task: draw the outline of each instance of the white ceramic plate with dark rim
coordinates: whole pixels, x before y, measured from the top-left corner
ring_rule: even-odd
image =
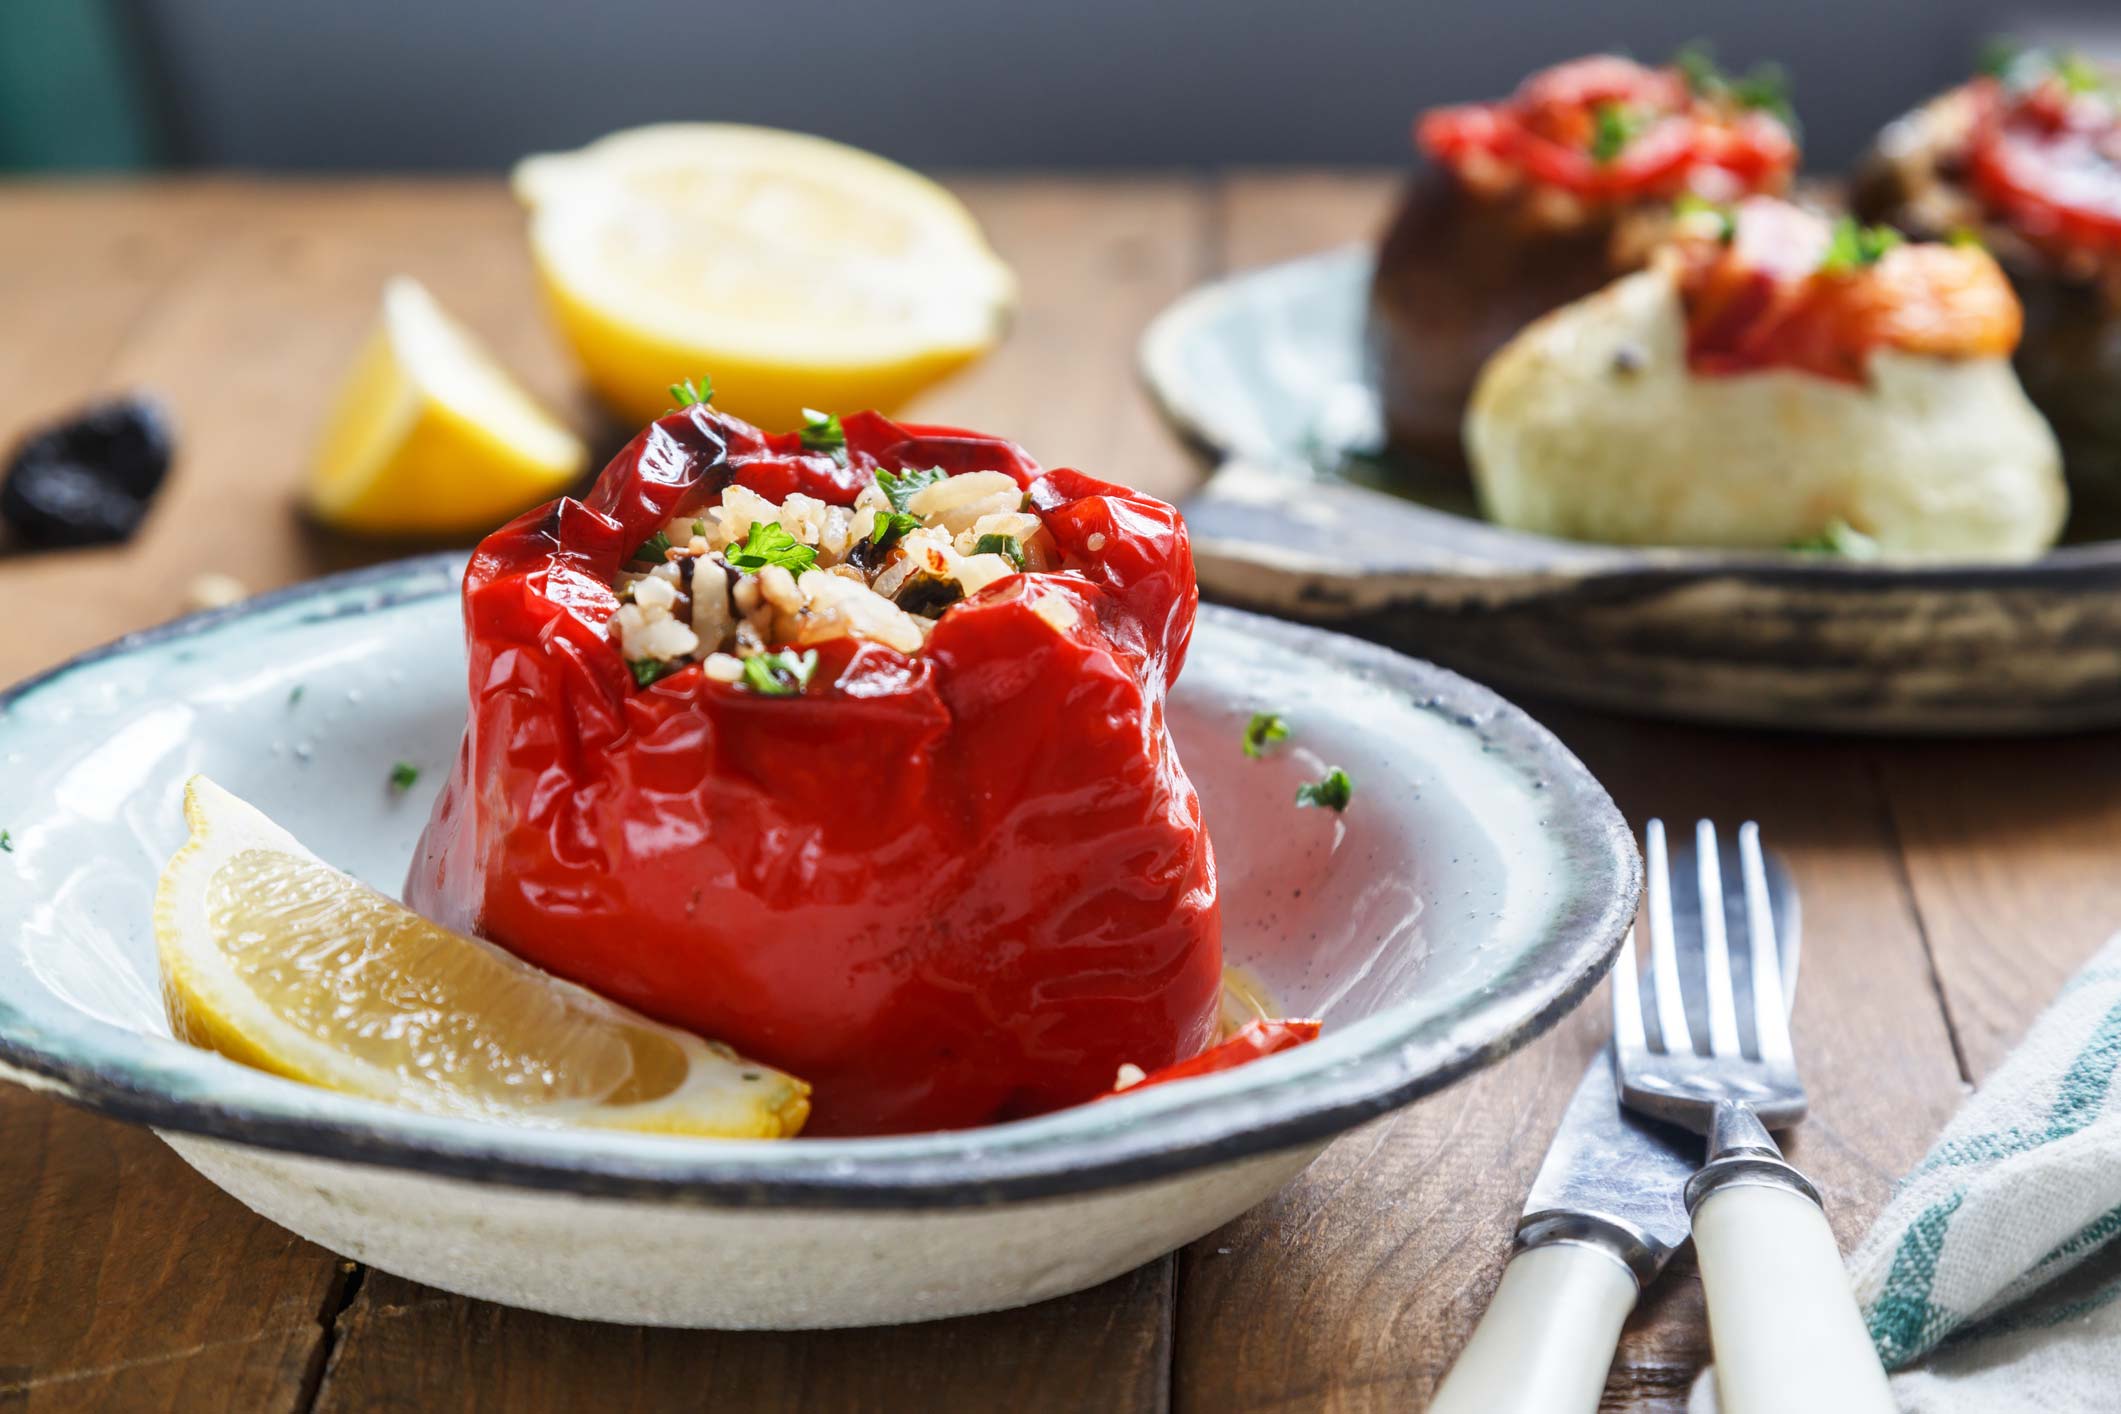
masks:
[[[1218,469],[1186,509],[1204,590],[1221,601],[1333,627],[1440,661],[1499,686],[1640,713],[1746,725],[1887,733],[2008,734],[2121,725],[2121,538],[2086,509],[2074,515],[2062,546],[2031,564],[1898,566],[1796,555],[1591,545],[1507,530],[1480,519],[1463,474],[1391,461],[1371,451],[1383,440],[1363,345],[1370,252],[1349,247],[1246,273],[1187,294],[1154,321],[1141,344],[1144,374],[1163,413]]]
[[[1633,915],[1639,868],[1625,823],[1588,772],[1543,729],[1489,692],[1447,672],[1344,637],[1221,609],[1206,609],[1170,717],[1218,848],[1228,957],[1258,973],[1288,1009],[1326,1020],[1319,1042],[1227,1073],[1001,1126],[919,1136],[768,1143],[576,1132],[418,1114],[277,1079],[172,1040],[159,1003],[149,908],[158,870],[180,842],[182,783],[202,771],[270,813],[327,859],[394,894],[463,724],[457,556],[433,556],[337,577],[146,632],[63,666],[0,697],[0,819],[14,846],[0,865],[0,1075],[158,1130],[190,1164],[263,1215],[329,1248],[401,1275],[466,1294],[573,1316],[675,1325],[790,1328],[908,1321],[1018,1304],[1086,1287],[1198,1237],[1285,1184],[1336,1134],[1490,1062],[1552,1023],[1596,982]],[[1357,791],[1346,815],[1294,806],[1295,788],[1328,761],[1351,771]],[[1238,749],[1248,714],[1269,706],[1290,718],[1294,739],[1261,762]],[[413,790],[388,787],[397,760],[423,768]]]

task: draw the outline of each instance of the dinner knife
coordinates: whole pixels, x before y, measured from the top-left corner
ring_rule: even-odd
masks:
[[[1626,1315],[1691,1231],[1682,1189],[1699,1165],[1700,1140],[1683,1129],[1636,1116],[1620,1107],[1609,1046],[1594,1057],[1563,1115],[1518,1222],[1512,1256],[1480,1322],[1434,1397],[1430,1414],[1592,1414],[1598,1407]],[[1778,856],[1766,859],[1770,895],[1787,979],[1786,1001],[1793,1001],[1802,923],[1795,891]],[[1690,851],[1672,850],[1672,873],[1687,880],[1695,877]],[[1704,1035],[1705,1017],[1697,1017],[1699,987],[1686,987],[1693,1033]],[[1698,898],[1675,891],[1674,914],[1699,910]]]

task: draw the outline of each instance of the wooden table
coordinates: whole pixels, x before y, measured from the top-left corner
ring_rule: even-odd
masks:
[[[1269,1410],[1418,1408],[1455,1353],[1494,1283],[1525,1188],[1576,1077],[1603,1038],[1603,995],[1537,1043],[1468,1082],[1347,1136],[1277,1199],[1186,1249],[1090,1292],[1015,1312],[902,1329],[789,1335],[627,1329],[574,1323],[473,1302],[359,1268],[263,1222],[196,1176],[149,1134],[0,1086],[0,1408],[667,1408]],[[497,180],[276,182],[213,178],[152,185],[0,188],[0,442],[94,395],[139,385],[163,394],[181,426],[181,463],[144,534],[127,548],[1,559],[0,681],[181,611],[196,575],[220,571],[257,590],[399,552],[305,529],[290,504],[311,434],[392,273],[418,275],[541,394],[588,426],[591,415],[534,300],[519,215]],[[1827,1188],[1840,1237],[1851,1242],[1958,1102],[2121,916],[2121,753],[2106,735],[2044,742],[1903,745],[1732,733],[1636,722],[1532,703],[1608,785],[1632,819],[1754,816],[1790,857],[1807,902],[1808,954],[1796,1030],[1817,1104],[1792,1153]],[[1022,277],[1025,308],[1006,347],[917,410],[1017,435],[1038,454],[1175,496],[1198,476],[1138,391],[1132,346],[1146,319],[1198,280],[1372,233],[1391,194],[1382,174],[1271,174],[1144,179],[974,178],[957,184]],[[1705,1352],[1699,1287],[1682,1260],[1631,1321],[1607,1396],[1612,1409],[1676,1409]]]

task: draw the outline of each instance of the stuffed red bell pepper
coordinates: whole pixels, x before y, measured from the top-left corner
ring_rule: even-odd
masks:
[[[867,412],[772,436],[697,402],[652,423],[607,467],[587,501],[563,499],[518,518],[478,547],[463,582],[471,713],[458,760],[429,822],[408,881],[408,902],[436,920],[483,934],[557,974],[803,1076],[816,1087],[812,1133],[880,1133],[969,1125],[1039,1112],[1108,1094],[1123,1066],[1150,1071],[1197,1056],[1216,1039],[1222,968],[1215,868],[1199,805],[1164,725],[1164,695],[1183,663],[1198,603],[1186,530],[1172,506],[1071,470],[1043,471],[1014,443],[951,428],[901,425]]]

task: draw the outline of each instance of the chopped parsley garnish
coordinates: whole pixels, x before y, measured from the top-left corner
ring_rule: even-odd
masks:
[[[683,665],[677,661],[650,658],[628,659],[628,664],[637,686],[644,688],[678,670]]]
[[[291,708],[298,704],[304,695],[305,685],[297,684],[290,690],[287,700],[287,705]]]
[[[1729,245],[1734,240],[1736,232],[1736,220],[1733,208],[1728,205],[1716,203],[1691,193],[1678,197],[1674,204],[1674,213],[1681,218],[1698,215],[1712,215],[1717,221],[1716,238],[1720,244]]]
[[[1879,556],[1879,545],[1873,537],[1854,528],[1838,516],[1817,534],[1791,543],[1787,548],[1793,552],[1837,555],[1852,560],[1872,560]]]
[[[672,546],[666,533],[659,531],[637,546],[631,557],[634,561],[649,561],[660,562],[664,560]]]
[[[743,661],[743,682],[755,692],[772,696],[794,695],[806,688],[817,666],[819,653],[814,648],[799,655],[787,651],[757,654]]]
[[[1022,547],[1016,536],[990,533],[981,536],[976,543],[974,554],[999,554],[1006,558],[1021,572],[1024,568],[1025,562]]]
[[[845,434],[838,415],[805,408],[802,412],[805,422],[800,434],[801,445],[806,451],[831,453],[843,458],[846,444]]]
[[[1988,39],[1981,47],[1976,70],[1985,76],[1998,79],[2007,79],[2027,52],[2027,48],[2015,39],[2000,36]]]
[[[4,829],[0,829],[0,852],[13,853],[13,844],[10,832]]]
[[[1946,236],[1946,243],[1952,247],[1985,250],[1987,245],[1979,233],[1970,227],[1960,226],[1951,229]]]
[[[735,568],[754,573],[770,565],[778,565],[797,576],[814,567],[816,556],[815,549],[796,540],[794,536],[777,522],[758,521],[753,523],[743,544],[724,551],[725,561]]]
[[[399,761],[392,766],[389,776],[389,783],[392,789],[402,792],[411,788],[417,781],[421,773],[418,767],[408,762]]]
[[[947,473],[938,467],[924,470],[909,469],[896,475],[880,469],[875,473],[878,486],[884,493],[895,511],[904,512],[908,510],[908,504],[919,491],[947,479]]]
[[[1593,111],[1594,130],[1588,151],[1593,161],[1601,165],[1612,163],[1648,124],[1648,117],[1631,105],[1610,101],[1596,104]]]
[[[1818,267],[1819,273],[1829,275],[1847,274],[1877,263],[1888,252],[1904,242],[1899,232],[1887,226],[1863,226],[1850,217],[1842,217],[1835,225],[1827,248]]]
[[[1278,714],[1267,712],[1259,712],[1252,715],[1244,731],[1242,747],[1245,756],[1252,759],[1261,759],[1266,745],[1289,738],[1289,728],[1285,719]]]
[[[696,519],[691,522],[691,534],[702,539],[709,537],[709,527],[704,520]]]
[[[1330,767],[1318,782],[1301,784],[1296,793],[1296,803],[1300,806],[1314,806],[1328,808],[1336,812],[1344,812],[1351,800],[1353,788],[1351,779],[1341,767]]]
[[[870,544],[880,550],[887,550],[908,532],[920,528],[922,524],[920,518],[909,513],[894,511],[888,511],[875,514],[873,529],[868,538]]]
[[[715,394],[713,379],[709,376],[704,375],[696,382],[689,380],[669,385],[668,391],[679,407],[711,404]]]
[[[1994,39],[1984,45],[1978,67],[1982,73],[2018,93],[2028,92],[2053,79],[2071,96],[2099,95],[2111,92],[2114,78],[2094,60],[2075,50],[2056,51],[2036,46],[2027,46],[2010,39]]]
[[[1705,42],[1696,41],[1681,47],[1672,57],[1672,66],[1680,71],[1693,95],[1710,101],[1727,100],[1742,107],[1768,112],[1794,134],[1798,126],[1788,97],[1787,73],[1777,64],[1763,63],[1736,79],[1724,72],[1715,60],[1712,47]]]

